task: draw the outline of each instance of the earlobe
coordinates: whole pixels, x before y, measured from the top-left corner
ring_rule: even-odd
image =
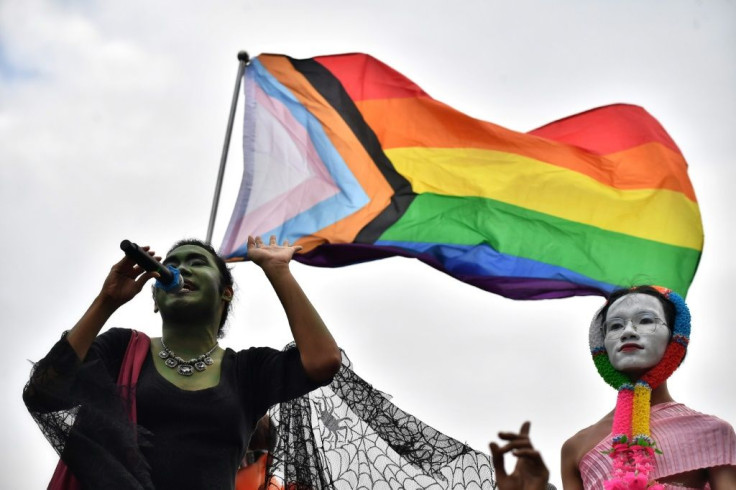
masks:
[[[221,297],[223,301],[230,302],[233,298],[233,291],[232,289],[228,287],[223,292]]]

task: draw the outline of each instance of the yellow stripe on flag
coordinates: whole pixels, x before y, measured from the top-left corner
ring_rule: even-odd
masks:
[[[504,152],[466,148],[398,148],[385,151],[396,170],[410,180],[414,192],[458,196],[474,196],[488,198],[550,215],[620,233],[702,251],[703,237],[699,206],[680,193],[662,189],[619,190],[605,185],[583,174],[526,157]]]

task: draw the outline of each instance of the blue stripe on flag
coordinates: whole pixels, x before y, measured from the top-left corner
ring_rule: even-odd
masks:
[[[604,283],[562,267],[556,266],[533,260],[501,253],[486,245],[467,245],[390,241],[378,240],[374,244],[378,246],[386,246],[403,249],[411,252],[416,255],[427,255],[433,257],[450,275],[467,276],[534,278],[565,281],[591,287],[611,293],[621,286]]]

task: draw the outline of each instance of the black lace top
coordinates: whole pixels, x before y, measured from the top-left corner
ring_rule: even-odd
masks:
[[[269,349],[251,349],[236,353],[228,349],[219,386],[196,392],[182,392],[159,375],[148,356],[137,386],[139,427],[131,428],[120,395],[111,381],[121,362],[129,331],[114,329],[99,338],[85,362],[80,364],[67,342],[61,340],[36,367],[24,394],[25,402],[49,440],[81,480],[88,483],[83,488],[104,489],[233,489],[234,472],[256,421],[271,404],[277,403],[268,410],[272,428],[267,474],[268,490],[417,489],[490,490],[496,487],[490,457],[438,431],[395,406],[389,398],[357,375],[343,352],[343,365],[330,384],[318,388],[306,378],[292,343],[282,353]]]
[[[296,349],[280,351],[269,348],[253,348],[238,352],[227,349],[223,358],[219,385],[196,391],[181,390],[162,377],[155,368],[150,353],[145,360],[135,392],[137,406],[138,428],[132,428],[115,382],[132,331],[124,329],[112,329],[97,338],[84,363],[80,363],[67,341],[61,339],[35,368],[23,395],[29,410],[62,458],[86,488],[153,488],[157,490],[206,489],[233,489],[235,474],[256,423],[271,405],[303,395],[320,385],[307,378]]]

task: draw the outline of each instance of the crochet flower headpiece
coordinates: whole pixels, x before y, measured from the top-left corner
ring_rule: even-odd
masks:
[[[647,488],[647,474],[653,469],[655,445],[650,432],[650,406],[651,392],[663,383],[677,368],[684,358],[689,340],[691,319],[689,309],[681,296],[669,289],[651,286],[675,307],[675,318],[670,341],[660,362],[638,379],[633,379],[613,367],[604,346],[604,335],[603,322],[600,313],[606,305],[597,312],[590,325],[589,338],[592,357],[598,371],[605,381],[618,391],[618,395],[612,430],[613,437],[611,455],[615,463],[615,474],[613,479],[607,482],[606,489]],[[629,290],[631,295],[639,292],[636,287]]]

